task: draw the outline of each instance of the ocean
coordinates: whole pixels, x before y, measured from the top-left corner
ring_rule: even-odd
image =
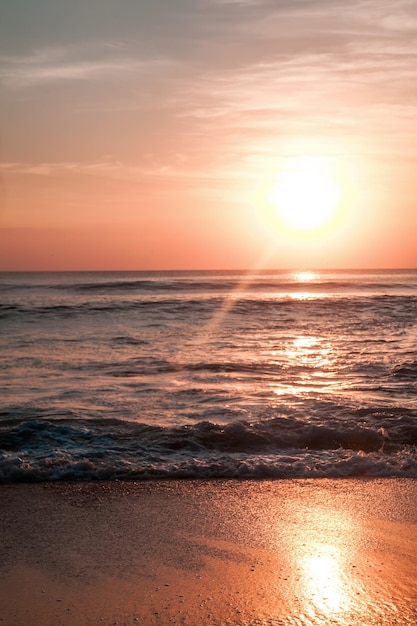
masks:
[[[1,273],[0,278],[0,481],[105,480],[167,478],[275,478],[376,476],[391,477],[417,477],[417,271],[338,271],[296,272],[267,270],[253,273],[229,271],[167,272]]]

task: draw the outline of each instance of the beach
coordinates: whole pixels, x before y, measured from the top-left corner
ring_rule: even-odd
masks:
[[[409,625],[417,623],[417,482],[412,479],[328,479],[318,480],[93,482],[14,484],[1,486],[0,567],[0,623],[18,626],[32,625],[139,624],[146,626],[185,625],[315,625],[324,624]]]

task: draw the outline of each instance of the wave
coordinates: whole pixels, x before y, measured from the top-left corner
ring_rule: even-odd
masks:
[[[162,302],[151,299],[150,300],[128,301],[119,301],[107,303],[87,302],[72,304],[56,304],[37,306],[32,306],[15,304],[11,305],[0,304],[0,319],[11,319],[15,317],[36,316],[51,316],[63,318],[90,315],[97,315],[105,313],[119,313],[151,308],[156,306],[160,312],[169,311],[176,314],[182,310],[190,310],[194,312],[207,308],[207,304],[212,307],[220,304],[222,300],[218,299],[212,300],[207,303],[201,300],[193,300],[167,299]]]
[[[324,426],[289,417],[280,417],[254,422],[242,421],[221,425],[205,421],[189,426],[165,427],[111,419],[80,420],[36,418],[31,420],[4,420],[0,430],[0,482],[55,480],[66,479],[78,480],[132,478],[136,479],[159,478],[239,478],[341,476],[398,476],[417,477],[417,430],[416,415],[409,413],[390,421],[387,417],[360,426],[354,419],[342,426],[339,422]]]
[[[400,308],[402,317],[414,321],[417,310],[417,296],[385,295],[376,295],[368,297],[348,295],[331,298],[327,295],[310,295],[306,298],[300,296],[300,298],[285,294],[281,297],[250,297],[236,294],[229,302],[227,308],[228,314],[246,315],[282,311],[301,311],[307,314],[311,312],[319,316],[326,316],[332,313],[342,313],[368,312],[371,306],[377,307],[381,316],[395,315]],[[95,301],[76,302],[68,304],[31,305],[18,303],[0,304],[0,319],[12,319],[16,317],[51,316],[64,318],[77,316],[94,315],[156,309],[158,313],[167,313],[174,314],[184,312],[196,313],[203,312],[214,313],[223,306],[227,299],[217,294],[207,298],[177,297],[158,299],[157,297],[99,302]]]
[[[413,382],[417,382],[417,361],[407,361],[393,368],[392,372],[392,376],[399,379]]]
[[[241,289],[271,291],[279,290],[286,291],[300,288],[300,283],[293,281],[271,280],[262,280],[258,278],[250,280],[209,280],[205,281],[181,280],[158,281],[153,280],[116,281],[101,283],[83,283],[68,285],[56,285],[55,288],[85,292],[106,293],[110,291],[116,291],[177,292],[190,292],[194,291],[201,292],[210,291],[231,292]],[[320,281],[308,283],[308,288],[316,290],[352,289],[352,284],[339,281]],[[374,288],[388,290],[392,290],[393,285],[388,283],[377,284],[373,283],[363,283],[355,286],[364,289]]]
[[[237,291],[293,292],[302,289],[327,292],[364,291],[387,293],[404,289],[406,293],[416,291],[417,273],[412,271],[404,272],[353,272],[318,272],[313,274],[304,282],[297,273],[277,273],[273,271],[256,273],[237,272],[180,272],[162,273],[158,272],[132,275],[113,273],[79,274],[75,273],[3,275],[0,285],[1,290],[9,292],[34,290],[57,291],[82,294],[158,293],[211,292],[215,291],[226,293]]]

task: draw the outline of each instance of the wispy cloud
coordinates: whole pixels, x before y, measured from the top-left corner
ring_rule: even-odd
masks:
[[[63,96],[58,89],[53,94],[57,110],[70,109],[77,114],[68,121],[75,127],[85,115],[90,121],[95,112],[103,115],[96,120],[109,138],[108,143],[121,144],[115,133],[123,132],[128,146],[132,132],[137,132],[137,161],[142,164],[144,153],[151,152],[155,161],[150,170],[178,169],[173,153],[183,152],[195,169],[212,168],[230,153],[243,160],[261,148],[266,151],[283,136],[309,134],[379,135],[387,140],[396,133],[398,141],[403,141],[417,117],[417,6],[414,0],[353,0],[349,3],[339,0],[296,0],[280,2],[273,0],[202,0],[178,4],[174,1],[163,10],[158,4],[149,9],[157,28],[146,30],[147,21],[138,19],[136,34],[127,28],[126,36],[69,44],[58,47],[38,47],[29,54],[4,54],[0,59],[0,79],[9,93],[44,85],[70,85]],[[112,165],[108,175],[147,175],[146,168],[136,171]],[[103,166],[83,166],[83,171],[88,172]],[[109,121],[118,120],[118,130],[113,131]],[[85,86],[93,83],[101,88],[87,90]],[[123,150],[113,152],[124,161]],[[92,135],[84,138],[92,143],[97,140]]]
[[[131,74],[138,75],[172,67],[173,61],[161,58],[141,59],[134,56],[123,56],[117,53],[117,46],[105,45],[101,51],[97,50],[94,56],[77,47],[70,47],[66,49],[48,49],[35,50],[31,55],[17,56],[0,56],[0,79],[7,87],[29,87],[49,82],[64,81],[107,80]]]
[[[186,154],[173,154],[169,163],[140,166],[118,161],[76,162],[44,162],[40,163],[18,162],[0,163],[0,171],[11,177],[31,176],[42,177],[79,176],[97,177],[122,181],[138,181],[147,178],[155,178],[167,180],[184,179],[193,180],[214,180],[219,178],[219,172],[212,172],[208,170],[204,173],[199,169],[194,170],[188,166]]]

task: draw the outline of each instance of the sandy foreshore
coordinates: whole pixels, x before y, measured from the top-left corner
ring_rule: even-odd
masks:
[[[417,480],[378,480],[196,481],[22,484],[1,486],[0,547],[0,624],[22,626],[122,624],[149,626],[182,625],[350,625],[411,625],[417,623]]]

